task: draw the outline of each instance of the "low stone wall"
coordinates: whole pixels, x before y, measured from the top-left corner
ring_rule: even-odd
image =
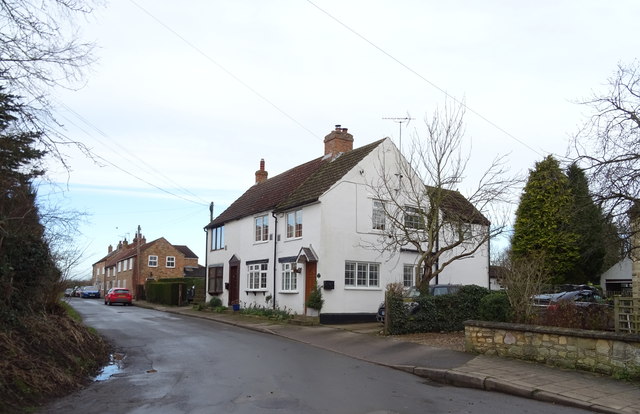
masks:
[[[635,376],[640,375],[640,335],[623,334],[610,332],[572,329],[533,325],[478,321],[465,321],[465,349],[469,352],[528,360],[568,368],[587,370],[609,375],[618,374]]]

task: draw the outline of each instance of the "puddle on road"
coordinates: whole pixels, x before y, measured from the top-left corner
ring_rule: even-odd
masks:
[[[94,379],[94,381],[104,381],[109,379],[114,375],[119,373],[123,370],[124,366],[124,361],[125,355],[121,353],[115,353],[110,355],[110,361],[100,372]]]

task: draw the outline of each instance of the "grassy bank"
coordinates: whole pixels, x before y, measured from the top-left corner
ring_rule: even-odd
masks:
[[[108,361],[109,347],[93,330],[83,325],[78,314],[65,303],[63,303],[52,312],[38,314],[14,315],[1,321],[0,332],[0,374],[0,413],[22,413],[34,411],[37,406],[52,398],[65,395],[87,384],[92,376]]]

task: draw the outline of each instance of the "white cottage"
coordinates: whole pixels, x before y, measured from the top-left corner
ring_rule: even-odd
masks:
[[[399,282],[407,286],[415,285],[414,274],[415,252],[403,249],[394,253],[373,249],[382,234],[375,197],[371,189],[371,178],[380,173],[381,162],[390,165],[403,159],[394,143],[387,138],[353,150],[353,136],[339,125],[324,140],[326,154],[268,179],[263,160],[256,174],[256,183],[222,213],[207,225],[207,297],[219,296],[225,305],[260,306],[286,308],[297,314],[312,314],[313,310],[305,308],[306,299],[317,284],[322,287],[324,303],[320,316],[321,322],[373,320],[388,283]],[[453,263],[440,273],[438,284],[473,284],[489,287],[489,248],[486,242],[474,255]],[[474,212],[480,214],[458,192],[452,192],[464,200]]]

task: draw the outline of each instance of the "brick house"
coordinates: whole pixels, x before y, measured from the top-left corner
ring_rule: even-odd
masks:
[[[415,285],[416,252],[408,248],[392,253],[379,251],[364,246],[375,246],[385,236],[384,215],[380,210],[381,200],[371,189],[370,183],[378,177],[383,166],[391,171],[398,171],[398,163],[406,162],[393,142],[388,138],[354,149],[352,135],[338,125],[325,139],[324,155],[269,178],[263,160],[255,174],[255,184],[205,227],[207,234],[206,258],[208,299],[219,296],[225,305],[239,304],[243,306],[276,306],[300,314],[311,314],[305,303],[316,284],[323,288],[324,306],[320,315],[321,320],[360,320],[372,318],[384,296],[387,283],[398,282],[408,286]],[[470,256],[452,263],[439,275],[439,284],[473,284],[489,287],[489,245],[485,242]],[[469,211],[469,226],[487,229],[490,224],[459,192],[449,191],[453,208]],[[467,248],[464,242],[459,248]]]
[[[186,245],[173,245],[162,237],[147,243],[145,236],[137,235],[131,243],[126,240],[120,241],[115,249],[110,245],[108,249],[108,254],[93,265],[93,283],[104,292],[113,287],[122,287],[131,289],[137,298],[137,294],[147,279],[160,279],[198,276],[203,274],[203,267],[198,264],[198,257]]]

